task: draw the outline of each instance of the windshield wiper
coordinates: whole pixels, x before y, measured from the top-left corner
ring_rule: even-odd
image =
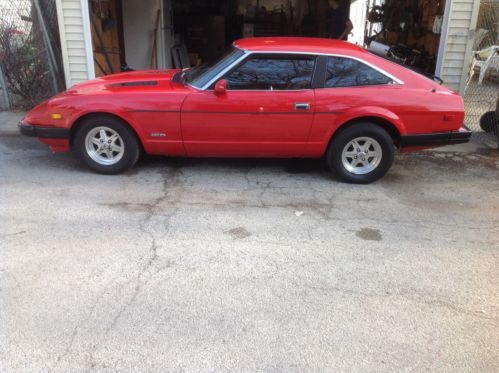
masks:
[[[192,78],[193,68],[191,68],[184,71],[182,71],[182,80],[183,82],[188,83],[192,81]]]
[[[209,66],[205,64],[200,64],[202,65],[195,66],[185,71],[184,81],[187,83],[191,82],[197,78],[210,68],[209,67]]]
[[[184,73],[183,71],[179,71],[175,73],[172,78],[172,82],[177,83],[182,83],[183,81],[183,77]]]

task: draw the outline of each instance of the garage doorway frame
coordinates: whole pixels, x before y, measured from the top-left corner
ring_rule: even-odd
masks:
[[[446,41],[448,34],[449,25],[450,13],[452,6],[453,0],[447,0],[445,5],[444,16],[442,25],[438,51],[436,66],[435,73],[436,76],[441,77],[443,70],[443,63],[447,45]]]
[[[160,22],[158,30],[157,54],[158,68],[167,68],[171,67],[169,60],[171,57],[170,47],[173,42],[173,31],[171,0],[159,0],[161,14],[160,15]],[[90,14],[89,0],[79,0],[81,12],[82,32],[85,54],[85,61],[87,73],[87,78],[90,80],[96,78],[95,69]],[[71,74],[70,58],[68,51],[65,26],[64,24],[63,5],[64,0],[56,0],[59,24],[59,30],[61,41],[63,62],[66,85],[69,87],[75,83]]]

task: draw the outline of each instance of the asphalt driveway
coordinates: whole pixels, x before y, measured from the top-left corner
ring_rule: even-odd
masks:
[[[53,154],[35,139],[20,137],[15,129],[16,116],[0,112],[0,371],[12,372],[49,371],[182,371],[189,372],[252,371],[288,372],[301,371],[400,371],[495,372],[499,371],[499,154],[495,150],[437,151],[398,156],[392,170],[382,181],[365,187],[335,182],[319,160],[210,160],[145,157],[128,175],[102,176],[91,173],[72,154]]]

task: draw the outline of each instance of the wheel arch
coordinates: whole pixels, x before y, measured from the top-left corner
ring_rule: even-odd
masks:
[[[93,118],[100,117],[109,117],[120,120],[123,124],[127,126],[134,134],[143,151],[143,146],[141,138],[136,130],[132,124],[126,119],[114,113],[107,112],[103,111],[97,111],[93,112],[86,113],[82,115],[75,119],[70,129],[70,143],[72,147],[72,145],[76,134],[78,130],[86,120]]]
[[[346,129],[358,123],[370,123],[374,125],[378,126],[384,129],[392,138],[395,146],[398,148],[400,147],[400,140],[402,134],[398,126],[391,121],[384,117],[376,116],[368,116],[363,116],[352,118],[342,123],[336,130],[332,135],[329,140],[328,147],[335,136],[337,135]]]

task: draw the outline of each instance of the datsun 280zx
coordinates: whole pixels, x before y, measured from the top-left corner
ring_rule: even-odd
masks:
[[[159,155],[197,157],[240,157],[325,158],[332,172],[342,180],[353,183],[370,183],[382,177],[390,168],[396,151],[410,151],[469,141],[470,132],[464,128],[464,105],[460,95],[417,73],[372,54],[360,47],[341,41],[313,38],[252,38],[235,41],[231,51],[215,62],[185,70],[137,71],[115,74],[78,84],[34,108],[19,124],[23,134],[37,137],[54,151],[74,150],[93,171],[105,174],[121,173],[134,165],[142,152]]]

